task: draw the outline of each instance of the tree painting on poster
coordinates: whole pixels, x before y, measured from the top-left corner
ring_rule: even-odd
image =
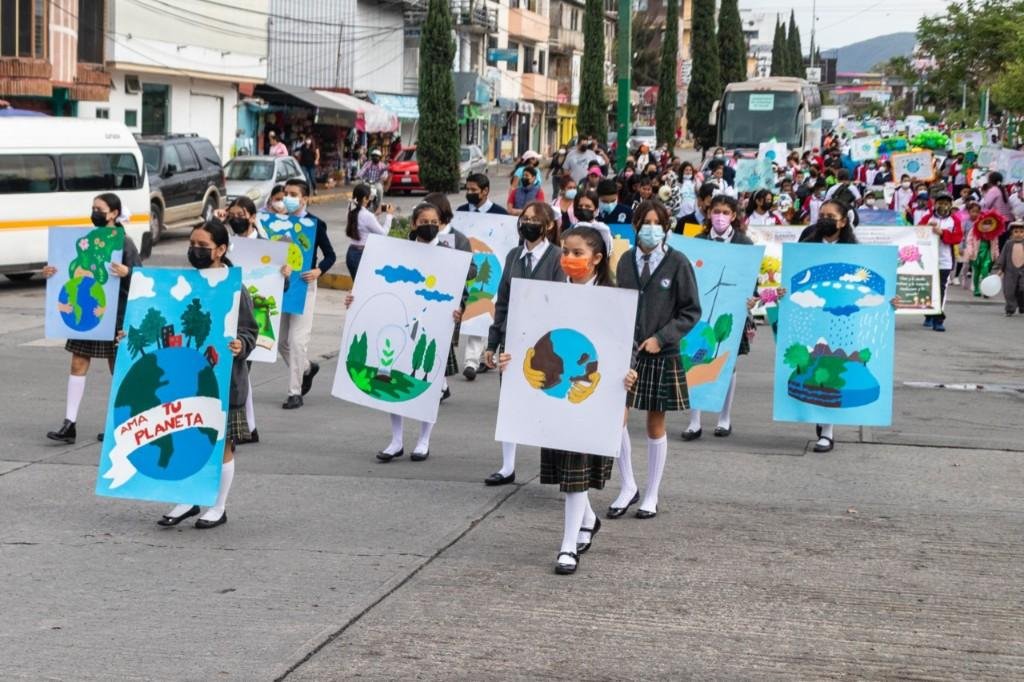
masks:
[[[292,270],[287,291],[283,294],[282,312],[290,314],[303,314],[309,284],[300,278],[302,273],[311,269],[313,264],[318,224],[316,220],[310,217],[261,213],[259,217],[260,223],[271,241],[282,241],[289,244],[287,263]]]
[[[783,245],[783,278],[789,292],[780,300],[775,370],[774,419],[781,421],[886,426],[891,423],[892,405],[895,313],[890,301],[895,297],[898,249],[894,246],[828,245],[799,243]]]
[[[720,243],[705,239],[690,239],[674,234],[669,236],[669,245],[685,254],[695,269],[703,317],[682,340],[680,346],[681,360],[686,376],[691,408],[717,412],[723,407],[742,338],[746,331],[747,301],[753,295],[765,248],[761,246]]]
[[[256,362],[276,362],[285,281],[280,270],[285,265],[291,245],[286,242],[233,237],[229,256],[233,264],[241,268],[243,283],[253,300],[253,314],[257,323],[258,335],[256,345],[247,360]]]
[[[50,228],[48,232],[48,263],[58,271],[46,281],[45,338],[58,338],[112,341],[115,334],[120,279],[110,273],[110,264],[121,262],[124,242],[124,230],[118,227],[101,227],[97,228]]]
[[[454,331],[453,311],[459,309],[472,256],[469,252],[370,234],[353,288],[353,303],[346,316],[339,357],[345,360],[339,363],[332,391],[333,396],[365,406],[428,422],[436,420],[443,376]]]
[[[476,267],[476,277],[467,283],[468,298],[461,325],[461,334],[487,337],[490,326],[494,322],[495,302],[507,255],[519,244],[518,218],[511,216],[463,211],[457,211],[453,218],[452,227],[463,233],[469,240],[473,254],[473,262]]]
[[[227,345],[235,338],[242,282],[240,268],[176,269],[139,268],[133,273],[124,323],[125,336],[118,347],[96,489],[98,495],[168,502],[208,505],[216,500],[223,453],[233,357]]]

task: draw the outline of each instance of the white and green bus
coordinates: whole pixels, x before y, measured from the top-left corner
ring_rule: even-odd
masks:
[[[789,150],[806,151],[821,145],[821,101],[818,87],[802,79],[787,77],[768,77],[727,84],[721,99],[712,108],[710,123],[717,125],[717,142],[720,147],[732,151],[756,152],[760,143],[769,141],[784,142]]]

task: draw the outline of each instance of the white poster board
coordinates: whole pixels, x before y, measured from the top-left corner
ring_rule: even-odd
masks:
[[[252,239],[234,236],[231,240],[229,258],[234,265],[242,268],[242,281],[253,300],[253,311],[258,329],[257,343],[248,357],[249,361],[274,363],[277,359],[281,313],[285,281],[281,271],[288,257],[290,244],[283,241],[272,241],[264,239]]]
[[[908,315],[937,314],[941,312],[938,257],[939,253],[939,237],[932,232],[930,226],[872,226],[862,225],[854,229],[857,239],[862,244],[894,245],[898,248],[899,262],[897,269],[896,294],[900,301],[896,311],[898,315]]]
[[[976,164],[978,168],[993,170],[997,170],[998,162],[1002,151],[1002,147],[997,145],[984,145],[979,150]]]
[[[505,215],[456,211],[451,226],[466,235],[470,242],[477,273],[476,278],[468,283],[469,295],[461,326],[461,334],[486,337],[490,326],[494,321],[495,302],[507,254],[519,244],[518,217]]]
[[[860,162],[878,158],[878,150],[881,139],[877,134],[872,136],[860,137],[853,139],[850,144],[850,155],[852,160]]]
[[[787,156],[787,147],[785,143],[771,142],[763,142],[759,144],[758,159],[766,159],[774,163],[781,165],[785,164]]]
[[[899,178],[906,174],[913,179],[930,180],[934,176],[933,155],[931,151],[922,151],[918,152],[898,153],[892,155],[891,160],[893,178]]]
[[[970,130],[961,130],[953,131],[951,136],[952,142],[952,151],[955,153],[979,152],[985,142],[985,131],[978,129],[972,129]]]
[[[495,440],[617,458],[621,441],[623,410],[626,402],[625,377],[630,367],[638,292],[634,290],[519,279],[512,279],[505,352],[511,354],[511,364],[502,376]]]
[[[369,235],[352,292],[354,300],[346,315],[332,395],[356,404],[431,423],[436,420],[445,369],[454,330],[453,312],[459,308],[472,256],[469,252],[378,235]]]
[[[999,170],[1002,174],[1004,179],[1004,183],[1019,182],[1024,180],[1024,152],[1004,149],[1000,155],[999,164]]]

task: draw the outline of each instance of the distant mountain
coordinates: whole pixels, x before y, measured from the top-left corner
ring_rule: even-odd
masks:
[[[902,32],[877,37],[851,44],[828,52],[838,54],[837,72],[869,72],[877,65],[895,56],[910,56],[913,52],[916,40],[915,32]]]

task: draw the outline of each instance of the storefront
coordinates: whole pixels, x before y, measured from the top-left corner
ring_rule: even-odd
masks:
[[[399,121],[401,138],[403,146],[411,146],[416,144],[418,119],[419,119],[418,102],[416,96],[369,92],[368,96],[370,101],[395,115]]]
[[[482,149],[487,146],[490,135],[490,105],[493,97],[491,84],[472,72],[455,72],[454,79],[458,119],[460,130],[460,140],[462,144],[479,145]]]
[[[511,159],[514,155],[514,145],[513,147],[515,115],[517,104],[515,100],[498,97],[495,102],[495,110],[491,113],[490,130],[487,153],[489,161],[498,160],[504,162]]]

